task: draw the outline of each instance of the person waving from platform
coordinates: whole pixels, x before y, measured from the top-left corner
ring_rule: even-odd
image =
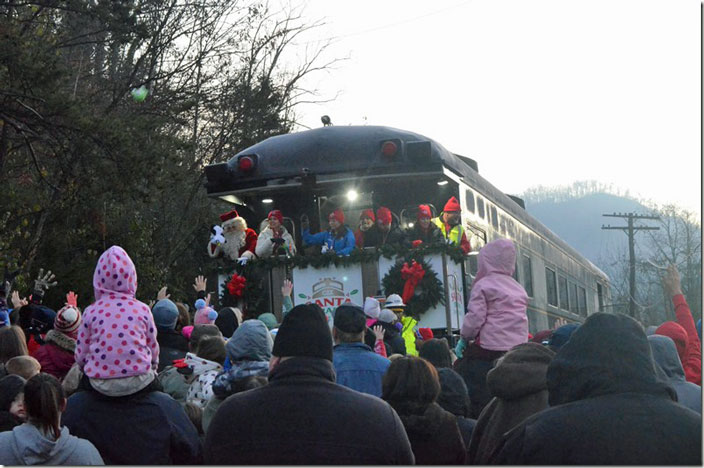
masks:
[[[351,251],[355,248],[355,239],[353,231],[344,224],[345,217],[343,211],[339,208],[328,215],[329,226],[329,230],[321,232],[317,234],[310,234],[308,222],[302,222],[301,226],[304,242],[308,245],[322,245],[321,253],[334,252],[338,255],[349,255]]]
[[[282,247],[288,253],[292,255],[296,254],[296,249],[294,241],[291,235],[283,225],[283,213],[279,210],[271,210],[268,215],[268,226],[264,228],[258,236],[255,252],[258,258],[265,258],[277,254]]]

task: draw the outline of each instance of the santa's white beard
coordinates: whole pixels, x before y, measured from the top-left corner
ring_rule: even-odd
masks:
[[[223,233],[226,242],[222,245],[222,250],[224,254],[232,260],[236,260],[239,256],[239,250],[244,246],[245,242],[245,231],[236,231],[232,232]]]

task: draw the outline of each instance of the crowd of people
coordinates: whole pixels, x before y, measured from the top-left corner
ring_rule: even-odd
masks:
[[[479,250],[478,269],[456,347],[403,313],[407,305],[396,293],[381,301],[369,296],[362,305],[344,304],[336,309],[331,330],[324,311],[315,304],[292,305],[290,281],[283,285],[284,311],[245,320],[239,308],[212,308],[205,278],[194,278],[194,308],[172,300],[164,287],[151,305],[137,298],[137,272],[128,253],[114,245],[99,257],[93,278],[94,300],[83,310],[72,292],[57,312],[42,303],[45,291],[55,284],[50,274],[40,276],[28,301],[5,285],[0,298],[9,322],[0,328],[0,464],[138,464],[505,464],[652,465],[701,464],[701,338],[681,290],[677,269],[670,267],[662,282],[674,305],[677,319],[646,331],[636,320],[621,314],[594,313],[581,324],[569,323],[529,335],[526,292],[512,277],[517,251],[510,240],[498,239]],[[282,220],[273,214],[272,236],[281,234]]]
[[[342,209],[336,209],[328,214],[328,229],[317,233],[311,233],[308,221],[304,219],[300,226],[304,246],[320,246],[320,252],[341,255],[349,255],[354,249],[377,248],[388,245],[412,248],[424,244],[447,243],[457,245],[466,254],[472,250],[461,222],[461,207],[456,197],[451,197],[444,206],[443,212],[433,219],[431,206],[422,204],[417,207],[416,222],[406,229],[402,229],[389,208],[382,206],[375,211],[368,209],[363,210],[359,218],[357,230],[353,230],[345,224],[345,215]],[[214,228],[208,246],[208,253],[212,258],[223,257],[243,263],[253,258],[266,258],[277,254],[296,255],[297,249],[293,238],[284,225],[284,216],[280,210],[269,211],[266,222],[259,234],[247,224],[246,220],[234,209],[219,216],[223,224]]]

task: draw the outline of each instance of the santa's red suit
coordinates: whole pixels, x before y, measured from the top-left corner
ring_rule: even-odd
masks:
[[[220,219],[223,221],[222,226],[223,231],[224,243],[211,240],[208,246],[208,252],[211,258],[216,258],[223,255],[234,261],[240,258],[254,258],[257,241],[257,233],[252,229],[247,227],[246,222],[243,218],[239,216],[236,210],[231,211],[220,215]]]

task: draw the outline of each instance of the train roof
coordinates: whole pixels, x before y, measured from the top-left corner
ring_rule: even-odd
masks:
[[[235,191],[271,186],[273,181],[300,180],[308,174],[322,176],[343,173],[351,173],[358,177],[373,174],[378,175],[398,173],[400,169],[409,176],[426,174],[435,172],[442,173],[444,166],[460,176],[466,184],[477,189],[496,204],[527,226],[608,280],[608,276],[536,219],[529,214],[514,200],[499,190],[478,173],[476,164],[472,159],[454,154],[435,141],[417,133],[384,126],[328,126],[320,128],[270,137],[241,151],[224,163],[210,165],[205,168],[207,178],[206,187],[209,195],[216,196]],[[415,154],[415,160],[386,158],[381,155],[381,145],[388,141],[395,141],[402,153]],[[238,160],[244,156],[254,156],[256,160],[256,170],[246,176],[238,173]]]

